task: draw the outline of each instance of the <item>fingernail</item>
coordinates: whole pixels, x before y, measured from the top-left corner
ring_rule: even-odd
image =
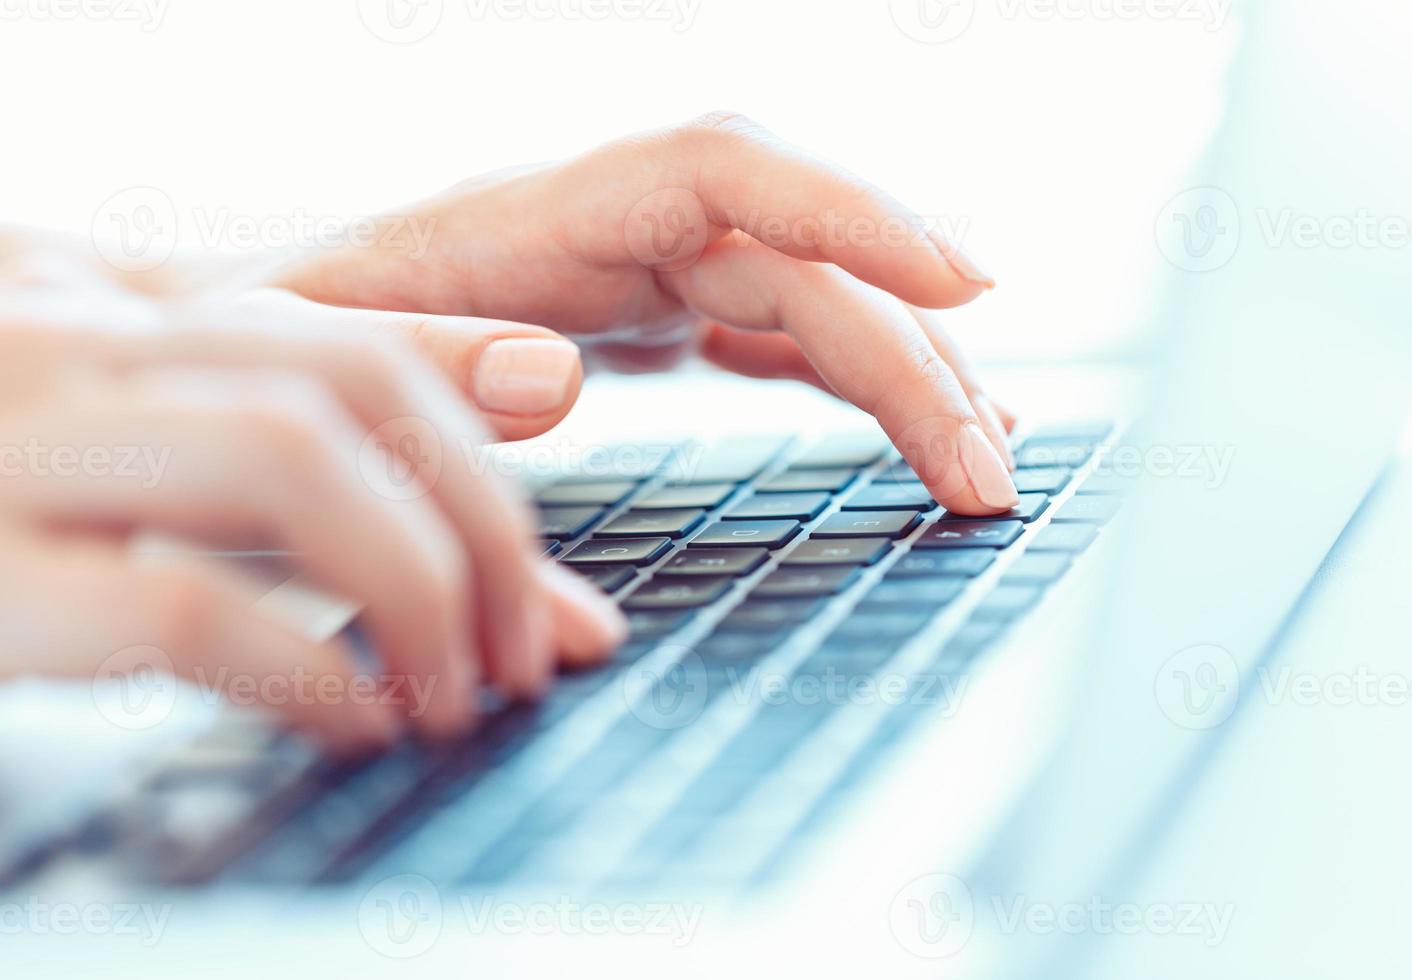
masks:
[[[579,349],[569,341],[531,338],[508,338],[492,342],[482,353],[475,368],[472,383],[473,398],[481,408],[491,412],[527,416],[540,415],[560,409],[564,404],[580,368]]]
[[[932,240],[948,264],[957,275],[969,282],[983,287],[988,290],[996,288],[996,281],[985,272],[957,246],[934,233]]]
[[[987,506],[1001,510],[1013,507],[1019,502],[1018,494],[1007,467],[988,438],[976,423],[966,423],[962,430],[966,438],[962,453],[962,463],[966,470],[969,482],[978,499]]]

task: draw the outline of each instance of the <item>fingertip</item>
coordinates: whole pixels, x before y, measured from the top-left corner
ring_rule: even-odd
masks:
[[[560,662],[572,667],[583,667],[601,662],[626,641],[629,633],[627,620],[615,603],[606,595],[586,580],[556,565],[545,564],[542,572],[553,606],[553,618]]]

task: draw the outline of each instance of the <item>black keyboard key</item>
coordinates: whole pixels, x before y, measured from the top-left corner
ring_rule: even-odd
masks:
[[[827,493],[819,492],[788,494],[756,494],[736,504],[723,515],[724,520],[769,520],[788,519],[807,521],[816,518],[828,505],[830,498]]]
[[[627,598],[622,607],[630,611],[649,611],[693,609],[708,605],[725,595],[734,583],[730,578],[700,578],[659,581],[650,581]]]
[[[1016,453],[1016,464],[1019,469],[1060,467],[1074,469],[1081,467],[1091,458],[1097,445],[1096,441],[1084,439],[1032,439],[1026,441]]]
[[[1072,479],[1072,471],[1062,467],[1046,467],[1018,471],[1012,475],[1017,491],[1022,494],[1035,493],[1054,495],[1062,491]]]
[[[800,532],[800,524],[796,521],[775,520],[750,522],[740,521],[721,522],[709,526],[690,542],[689,547],[695,548],[708,547],[762,547],[772,550],[782,547],[794,538]]]
[[[595,531],[595,538],[622,538],[655,537],[682,538],[698,527],[704,520],[704,512],[697,510],[663,510],[639,512],[634,510],[619,516]]]
[[[1092,525],[1080,524],[1052,524],[1038,532],[1027,548],[1030,553],[1056,552],[1079,553],[1084,551],[1096,541],[1099,535],[1098,529]]]
[[[798,545],[783,561],[783,566],[871,566],[886,556],[892,549],[892,541],[882,538],[857,538],[834,540],[807,540]]]
[[[1041,493],[1030,494],[1021,494],[1019,502],[1016,507],[1006,513],[980,518],[962,515],[946,514],[943,520],[948,522],[1007,521],[1017,520],[1027,524],[1035,521],[1046,511],[1049,505],[1048,495]]]
[[[790,493],[815,491],[833,493],[840,491],[852,483],[858,475],[855,469],[819,469],[817,470],[790,470],[775,476],[758,485],[757,490],[762,493]]]
[[[831,596],[845,590],[858,575],[859,569],[852,567],[822,567],[813,569],[799,568],[780,569],[767,576],[751,593],[751,600],[786,598],[801,598]]]
[[[843,506],[844,511],[869,510],[905,510],[928,511],[936,507],[936,502],[929,491],[919,482],[904,483],[884,483],[866,487],[848,500]]]
[[[884,581],[873,588],[864,598],[861,608],[868,610],[878,607],[889,607],[896,606],[913,608],[935,609],[952,602],[963,594],[969,583],[965,579],[949,578],[916,579]]]
[[[1047,585],[1056,581],[1068,570],[1072,563],[1072,556],[1062,552],[1051,552],[1047,553],[1028,553],[1020,557],[1006,572],[1002,579],[1003,585]]]
[[[567,565],[627,565],[644,566],[652,564],[671,549],[671,540],[667,538],[618,539],[598,539],[582,542],[559,560]]]
[[[637,489],[637,483],[627,481],[614,481],[612,482],[578,483],[561,483],[542,491],[538,497],[538,502],[544,507],[565,506],[571,507],[590,506],[606,507],[616,505]]]
[[[1003,585],[998,587],[985,597],[973,613],[971,618],[976,622],[1006,622],[1014,619],[1025,613],[1037,603],[1043,593],[1043,589],[1035,586]]]
[[[710,510],[716,508],[736,490],[736,485],[724,483],[687,486],[665,487],[654,491],[633,502],[633,510],[662,510],[693,509]]]
[[[605,567],[587,566],[573,569],[576,573],[586,578],[603,591],[610,594],[616,592],[635,578],[635,569],[631,567]]]
[[[1120,500],[1115,496],[1079,495],[1072,498],[1058,510],[1054,517],[1055,523],[1075,523],[1101,525],[1107,524],[1116,516],[1121,505]]]
[[[800,625],[813,616],[822,606],[821,601],[816,599],[797,600],[749,601],[738,607],[722,620],[718,627],[720,632],[771,632]]]
[[[580,536],[599,519],[605,511],[601,508],[579,508],[552,507],[542,510],[540,518],[540,532],[543,537],[566,541]]]
[[[804,470],[813,469],[831,469],[849,467],[867,467],[879,459],[890,449],[890,442],[880,433],[864,433],[826,437],[808,449],[790,464],[792,469]]]
[[[915,551],[904,556],[889,570],[886,577],[890,579],[933,578],[969,578],[981,575],[996,561],[997,553],[989,548],[952,551]]]
[[[765,563],[770,553],[764,548],[741,548],[737,549],[687,549],[676,554],[657,571],[656,577],[717,577],[722,576],[739,577],[749,575]]]
[[[792,440],[778,435],[731,439],[705,448],[688,447],[679,452],[668,469],[668,483],[693,485],[723,483],[742,483],[756,476],[784,451]]]
[[[543,549],[540,553],[541,557],[552,557],[556,555],[561,551],[563,547],[562,543],[556,540],[543,542]]]
[[[673,633],[684,626],[692,618],[690,612],[662,611],[635,611],[627,616],[630,635],[633,640],[656,639]]]
[[[915,511],[862,511],[858,512],[842,512],[827,519],[811,532],[811,539],[822,539],[866,537],[884,537],[894,539],[904,538],[920,524],[921,516]]]
[[[942,550],[978,548],[1003,549],[1015,543],[1022,535],[1025,525],[1019,521],[1001,522],[955,522],[943,521],[937,523],[921,536],[915,544],[915,548],[926,550],[938,549]]]
[[[906,461],[896,461],[875,478],[875,483],[896,482],[914,483],[919,481],[918,476]]]

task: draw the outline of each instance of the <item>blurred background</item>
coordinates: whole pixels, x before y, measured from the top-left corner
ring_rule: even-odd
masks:
[[[0,78],[9,151],[0,165],[0,220],[56,227],[88,236],[105,201],[124,188],[151,185],[171,196],[185,245],[201,243],[197,215],[277,220],[299,214],[350,218],[420,198],[460,179],[503,166],[572,155],[611,138],[721,108],[736,110],[879,183],[951,233],[1001,284],[993,296],[951,317],[967,348],[989,360],[1030,359],[1060,352],[1100,358],[1124,350],[1162,263],[1154,241],[1153,222],[1198,158],[1220,112],[1223,79],[1241,27],[1230,0],[1094,5],[1000,0],[399,0],[5,0],[0,5]]]

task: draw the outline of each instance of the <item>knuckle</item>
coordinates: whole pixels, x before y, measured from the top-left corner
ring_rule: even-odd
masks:
[[[769,131],[752,118],[738,112],[726,110],[716,110],[697,117],[677,129],[677,135],[681,138],[692,141],[702,138],[716,140],[723,137],[735,141],[765,140],[771,137]]]

